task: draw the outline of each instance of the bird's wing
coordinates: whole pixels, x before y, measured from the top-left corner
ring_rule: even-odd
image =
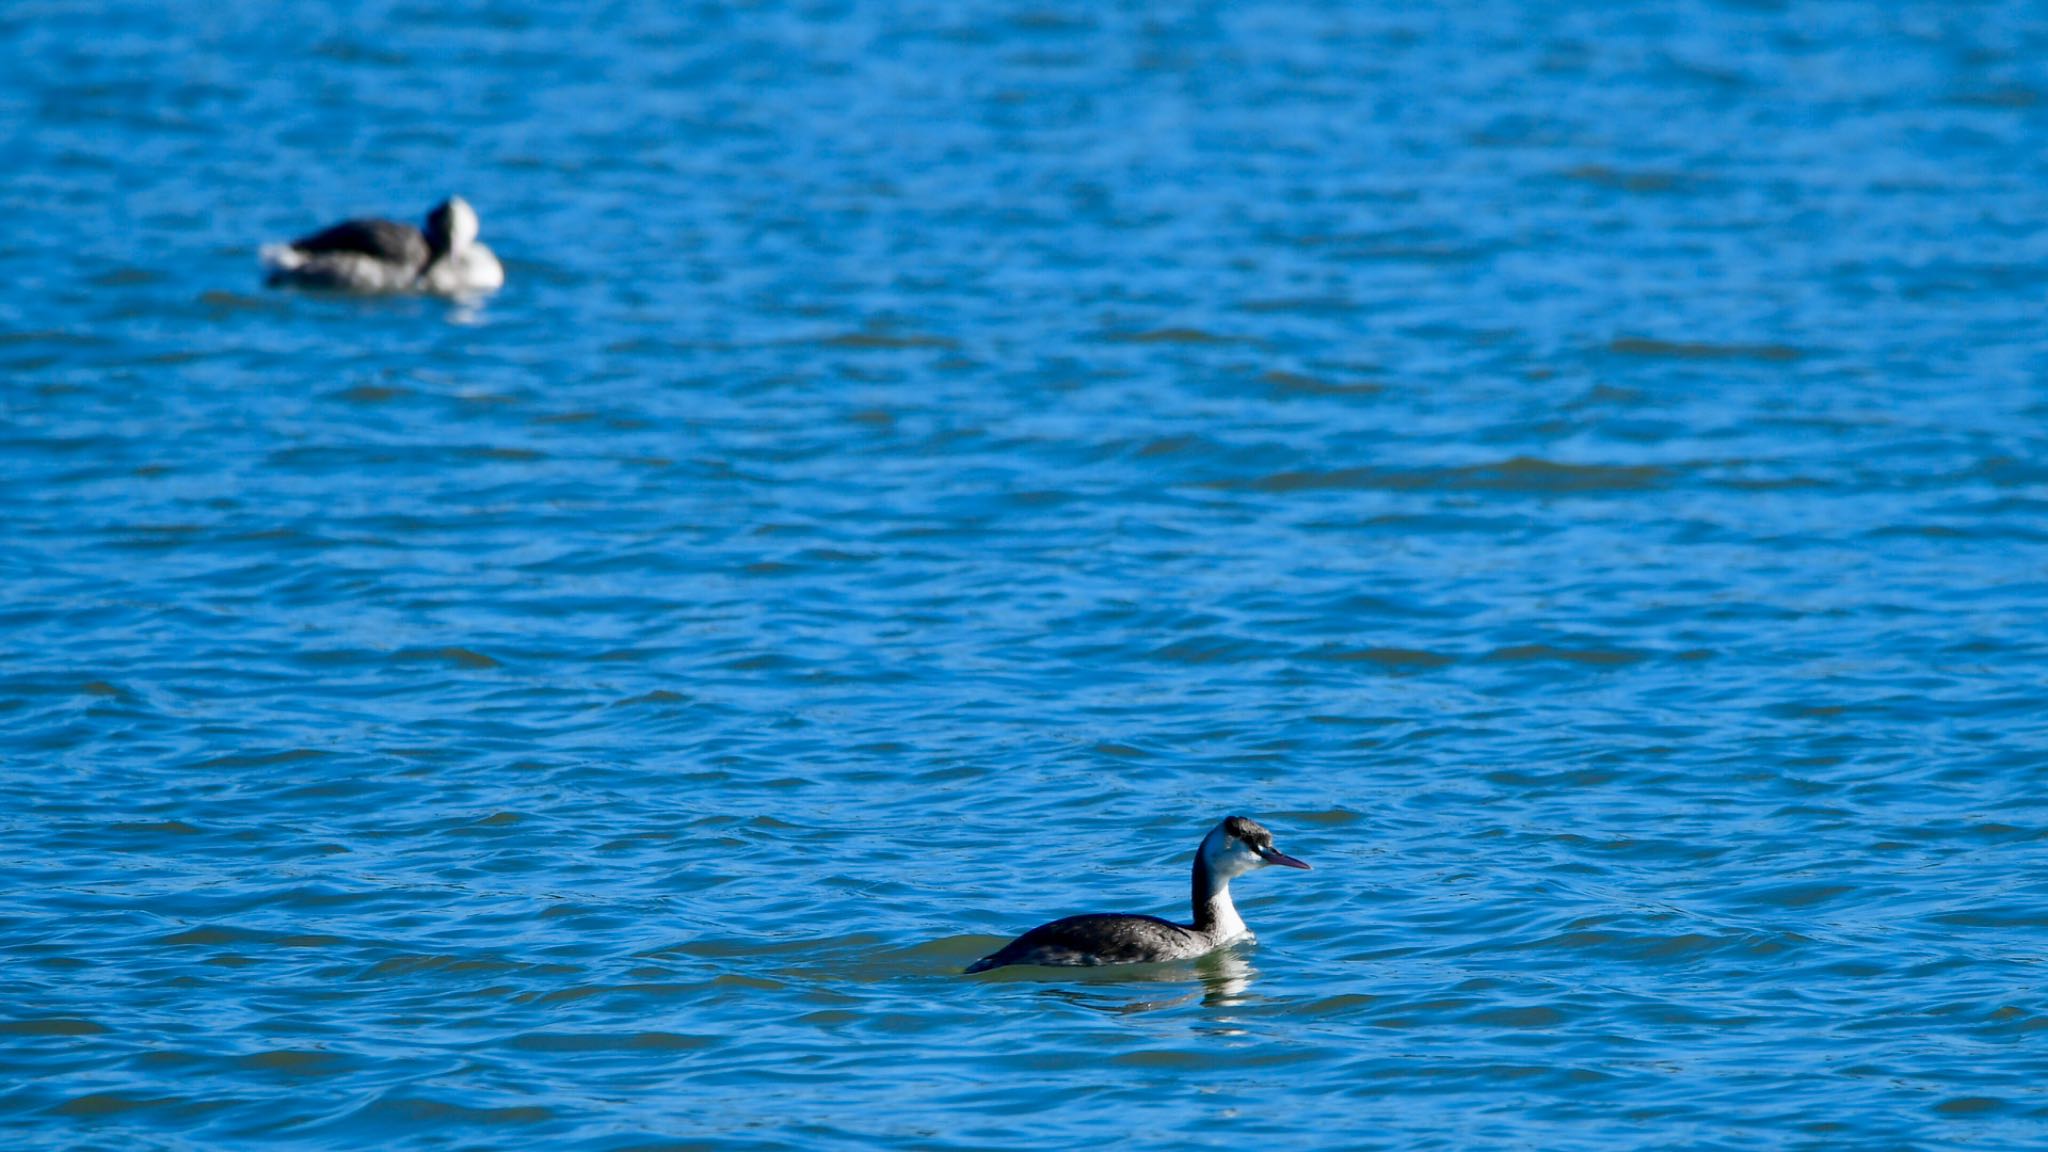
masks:
[[[364,219],[344,222],[292,242],[291,247],[308,254],[331,253],[355,253],[390,262],[409,265],[424,265],[431,255],[427,242],[418,230],[406,225],[379,219]]]

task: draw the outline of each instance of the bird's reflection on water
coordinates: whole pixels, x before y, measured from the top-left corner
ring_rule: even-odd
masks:
[[[1047,988],[1044,993],[1082,1007],[1111,1014],[1134,1014],[1178,1007],[1198,1002],[1207,1007],[1228,1007],[1243,1003],[1257,970],[1236,949],[1224,949],[1187,962],[1119,966],[1103,969],[1090,969],[1081,982],[1092,986]],[[1174,997],[1130,997],[1108,994],[1109,987],[1136,984],[1184,984],[1197,980],[1201,986]]]

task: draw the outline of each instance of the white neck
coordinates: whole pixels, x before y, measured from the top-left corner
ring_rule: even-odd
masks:
[[[1209,918],[1213,921],[1207,929],[1218,943],[1230,941],[1249,934],[1247,927],[1235,908],[1229,890],[1229,884],[1226,880],[1215,892],[1208,903]]]
[[[1198,850],[1193,875],[1194,927],[1219,944],[1249,935],[1247,927],[1235,908],[1229,890],[1230,880],[1259,865],[1256,856],[1238,846],[1226,847],[1227,836],[1220,825],[1207,836]]]

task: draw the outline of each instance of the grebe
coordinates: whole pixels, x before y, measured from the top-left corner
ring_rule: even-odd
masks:
[[[503,268],[490,249],[477,241],[481,223],[471,204],[455,195],[429,212],[424,230],[382,219],[350,220],[286,244],[267,244],[259,256],[268,273],[267,284],[361,293],[424,293],[446,296],[478,295],[498,290],[504,283]]]
[[[965,969],[970,974],[1010,965],[1087,966],[1181,960],[1198,957],[1239,940],[1255,940],[1235,909],[1229,893],[1229,881],[1247,872],[1274,865],[1307,870],[1310,865],[1276,850],[1269,830],[1243,816],[1229,816],[1208,832],[1196,854],[1192,872],[1193,924],[1184,926],[1158,917],[1130,914],[1091,914],[1068,917],[1036,927]]]

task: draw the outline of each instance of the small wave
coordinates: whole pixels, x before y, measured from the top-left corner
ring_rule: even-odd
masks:
[[[1530,1028],[1547,1029],[1559,1027],[1570,1019],[1562,1010],[1548,1005],[1521,1005],[1484,1009],[1470,1014],[1467,1018],[1469,1022],[1483,1027],[1526,1029]]]
[[[1565,178],[1603,188],[1632,193],[1662,193],[1685,190],[1691,181],[1683,174],[1651,170],[1625,171],[1601,165],[1582,165],[1564,172]]]
[[[1504,647],[1489,653],[1484,659],[1494,662],[1521,662],[1554,661],[1597,666],[1617,667],[1638,663],[1648,658],[1646,653],[1627,649],[1609,648],[1568,648],[1545,644],[1533,644]]]
[[[1966,1096],[1947,1099],[1935,1105],[1933,1110],[1939,1115],[1948,1116],[1973,1116],[2006,1109],[2010,1106],[2007,1101],[1990,1097]]]
[[[1275,370],[1264,373],[1260,378],[1262,382],[1272,387],[1275,392],[1284,395],[1319,396],[1339,397],[1343,396],[1364,397],[1377,395],[1385,391],[1384,386],[1366,382],[1346,384],[1329,382],[1315,377],[1293,372]]]
[[[108,826],[110,831],[137,834],[164,834],[185,836],[201,834],[202,829],[180,820],[171,820],[156,822],[122,822]]]
[[[516,1105],[500,1107],[482,1107],[417,1096],[395,1094],[378,1098],[349,1115],[336,1120],[332,1127],[337,1132],[362,1132],[362,1125],[404,1124],[463,1125],[489,1126],[507,1124],[523,1125],[548,1121],[556,1117],[555,1109],[538,1105]]]
[[[70,1117],[97,1117],[112,1116],[143,1109],[158,1109],[176,1107],[187,1103],[186,1098],[174,1096],[146,1097],[113,1092],[102,1092],[79,1096],[55,1107],[52,1111],[58,1115]]]
[[[1635,337],[1620,337],[1609,342],[1609,351],[1617,355],[1634,357],[1691,360],[1750,360],[1766,362],[1792,362],[1803,358],[1808,354],[1799,348],[1780,344],[1717,344],[1701,342],[1687,342]]]
[[[672,708],[690,704],[694,698],[686,694],[666,689],[659,689],[618,701],[610,706],[619,708],[636,707],[655,707]]]
[[[107,1027],[87,1019],[71,1017],[47,1017],[24,1020],[0,1022],[0,1036],[34,1037],[43,1036],[69,1037],[103,1035],[111,1031]]]
[[[1496,463],[1434,469],[1360,468],[1290,471],[1258,478],[1245,485],[1256,491],[1279,493],[1326,490],[1448,491],[1524,493],[1552,495],[1653,490],[1668,485],[1675,476],[1669,468],[1653,465],[1570,464],[1520,456]],[[1227,482],[1222,487],[1240,486]]]
[[[1445,667],[1455,662],[1455,657],[1425,650],[1397,647],[1350,648],[1326,644],[1302,653],[1302,658],[1322,662],[1345,663],[1368,663],[1393,671],[1421,671]]]
[[[357,1062],[342,1054],[328,1051],[299,1049],[276,1049],[239,1056],[234,1062],[242,1068],[256,1071],[281,1073],[302,1076],[329,1076],[352,1070]]]
[[[1211,635],[1200,635],[1173,642],[1158,648],[1148,654],[1152,659],[1175,663],[1194,665],[1217,663],[1234,663],[1269,658],[1279,653],[1272,645],[1234,637]]]
[[[514,1049],[539,1052],[574,1053],[646,1051],[687,1051],[708,1048],[720,1042],[716,1037],[659,1031],[613,1032],[541,1032],[523,1033],[510,1038],[504,1043]]]
[[[1167,327],[1156,329],[1109,333],[1103,337],[1107,342],[1115,343],[1145,345],[1223,345],[1257,343],[1249,339],[1224,335],[1193,327]]]
[[[425,649],[416,648],[404,649],[394,654],[393,659],[400,662],[444,662],[468,669],[493,669],[501,666],[497,660],[473,649],[457,646]]]
[[[1303,296],[1247,299],[1238,302],[1233,306],[1241,311],[1254,314],[1286,314],[1331,316],[1351,314],[1362,309],[1362,304],[1349,298],[1337,296]]]
[[[958,342],[949,338],[919,333],[899,333],[868,331],[861,331],[831,336],[819,341],[819,346],[837,349],[870,350],[958,349]]]

